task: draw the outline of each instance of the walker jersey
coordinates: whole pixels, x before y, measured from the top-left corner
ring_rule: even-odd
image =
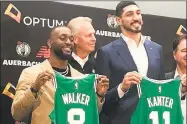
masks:
[[[97,105],[97,99],[95,91],[95,82],[96,74],[91,74],[83,75],[84,77],[75,78],[77,79],[70,77],[66,77],[56,72],[55,71],[56,79],[57,89],[56,89],[54,101],[54,110],[51,112],[50,117],[53,123],[56,124],[99,124],[98,112]]]
[[[160,81],[146,78],[143,78],[140,84],[141,85],[137,85],[139,96],[140,96],[138,104],[136,109],[133,114],[131,118],[131,124],[183,124],[183,118],[181,109],[180,96],[180,81],[179,79],[165,80]]]

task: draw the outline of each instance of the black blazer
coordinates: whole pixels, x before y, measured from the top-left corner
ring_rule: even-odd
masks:
[[[165,74],[166,79],[173,79],[175,74],[175,71],[171,71],[173,72],[169,72]]]
[[[166,79],[174,79],[175,71],[171,71],[173,72],[169,72],[165,74]],[[187,95],[185,95],[181,97],[181,100],[185,100],[185,98]]]
[[[128,72],[134,71],[138,71],[134,61],[131,55],[127,46],[126,42],[120,37],[120,38],[104,46],[97,51],[96,66],[96,73],[105,75],[109,78],[110,82],[109,90],[106,96],[105,102],[103,106],[102,112],[100,114],[100,124],[130,124],[130,118],[136,107],[138,102],[138,96],[137,89],[136,85],[132,86],[128,93],[126,94],[121,98],[119,98],[117,90],[118,85],[122,82],[124,75]],[[154,79],[165,79],[163,63],[163,56],[162,47],[156,43],[149,40],[146,40],[144,44],[148,57],[148,66],[147,77]]]

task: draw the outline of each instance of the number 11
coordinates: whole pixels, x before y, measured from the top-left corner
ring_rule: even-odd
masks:
[[[153,111],[149,114],[149,118],[152,119],[153,124],[159,124],[158,112],[157,111]],[[163,114],[163,119],[165,120],[165,124],[170,124],[170,113],[167,111],[166,110]]]

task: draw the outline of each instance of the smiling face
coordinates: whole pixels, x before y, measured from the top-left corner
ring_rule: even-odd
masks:
[[[70,29],[66,27],[58,27],[54,29],[51,34],[51,37],[48,43],[51,48],[51,52],[60,59],[63,60],[68,60],[72,58],[71,53],[72,53],[73,43],[73,37],[72,37]]]
[[[174,54],[174,59],[175,59],[177,64],[182,67],[185,67],[186,69],[186,64],[187,52],[186,54],[187,50],[186,52],[187,48],[186,49],[187,45],[186,47],[187,43],[187,40],[186,39],[182,39],[178,45],[176,49],[176,51],[174,51],[173,56]]]
[[[124,6],[123,11],[120,17],[117,17],[117,20],[122,29],[127,31],[129,32],[136,33],[140,33],[142,28],[143,23],[142,18],[141,12],[139,8],[137,7],[139,6],[134,5],[130,5],[125,7]]]
[[[84,25],[81,25],[79,29],[79,31],[75,36],[74,42],[76,45],[77,49],[78,49],[85,52],[85,53],[89,53],[88,54],[94,51],[95,49],[96,38],[95,37],[95,31],[92,25],[90,24],[92,23],[86,22],[85,21]]]

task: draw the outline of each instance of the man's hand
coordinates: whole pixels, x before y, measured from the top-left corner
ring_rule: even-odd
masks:
[[[104,95],[107,91],[109,87],[109,80],[106,76],[102,75],[99,75],[96,80],[97,80],[97,87],[96,85],[97,94],[100,96],[104,96]]]
[[[97,99],[98,105],[98,109],[100,113],[101,110],[105,100],[104,97],[104,96],[107,91],[109,87],[109,80],[106,76],[102,75],[99,75],[96,80],[97,80],[97,84],[96,88],[97,92],[96,90],[98,97],[97,96],[98,101]]]
[[[182,93],[186,93],[187,91],[187,81],[186,81],[187,79],[187,75],[185,74],[184,73],[181,77],[182,91]]]
[[[139,84],[141,82],[142,78],[142,77],[138,72],[135,71],[131,72],[126,73],[126,76],[125,74],[122,82],[121,85],[121,87],[120,87],[123,92],[127,92],[132,85],[135,84]]]
[[[187,87],[187,80],[186,82],[187,78],[187,75],[185,74],[183,74],[181,78],[181,81],[182,85]]]
[[[32,88],[33,88],[38,91],[40,90],[41,86],[45,84],[45,83],[53,78],[53,74],[48,71],[43,71],[45,72],[41,72],[37,77],[35,81],[32,86]]]

